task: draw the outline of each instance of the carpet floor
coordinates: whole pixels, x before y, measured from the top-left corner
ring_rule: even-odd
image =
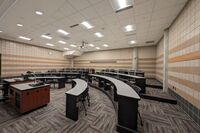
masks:
[[[5,103],[0,103],[0,133],[116,133],[116,125],[117,115],[112,103],[108,97],[102,92],[94,88],[90,87],[89,91],[91,100],[91,106],[87,108],[88,113],[86,117],[83,107],[79,103],[79,120],[75,122],[65,117],[65,92],[71,88],[71,85],[67,84],[65,89],[51,89],[51,98],[50,102],[47,106],[43,107],[31,112],[24,115],[21,115],[9,105],[9,101]],[[141,114],[143,122],[143,126],[140,125],[140,118],[138,121],[138,132],[141,133],[200,133],[200,127],[177,105],[176,105],[149,100],[145,99],[141,99],[139,103],[139,111]],[[157,89],[147,88],[148,92],[149,93],[158,95],[163,94]]]

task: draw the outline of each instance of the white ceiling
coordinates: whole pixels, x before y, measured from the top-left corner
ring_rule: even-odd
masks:
[[[15,0],[1,0],[0,5],[0,15],[3,14],[0,18],[0,30],[4,31],[0,34],[0,38],[3,38],[31,44],[44,47],[50,47],[45,45],[47,43],[55,44],[55,46],[50,48],[64,51],[63,47],[67,47],[71,49],[78,49],[70,47],[70,44],[80,45],[82,41],[85,41],[101,48],[101,49],[111,49],[132,47],[139,46],[147,46],[153,44],[146,44],[145,41],[155,41],[155,43],[160,39],[163,34],[163,30],[169,26],[177,15],[181,10],[187,1],[188,0],[134,0],[133,8],[117,13],[113,9],[109,0]],[[80,26],[70,28],[70,25],[79,24],[83,21],[88,21],[95,27],[88,30]],[[130,24],[136,26],[136,31],[129,32],[127,33],[123,31],[123,27]],[[55,32],[59,29],[63,29],[69,33],[68,38],[63,39],[59,33]],[[6,7],[2,3],[6,1],[12,1],[14,2],[6,11],[1,9]],[[40,37],[40,35],[50,33],[53,38],[51,41]],[[30,41],[25,41],[18,39],[18,36],[25,36],[33,39]],[[105,36],[101,38],[97,38],[94,34],[96,32],[100,32]],[[87,47],[82,50],[85,51],[93,51],[97,49],[91,47]],[[40,16],[35,14],[35,10],[43,11],[44,15]],[[59,39],[67,42],[67,44],[58,44]],[[137,44],[130,44],[130,40],[135,40]],[[23,24],[23,27],[16,27],[17,23]],[[101,46],[106,43],[110,46],[107,48]]]

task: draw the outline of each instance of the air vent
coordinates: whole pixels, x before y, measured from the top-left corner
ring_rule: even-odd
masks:
[[[0,0],[0,19],[5,15],[8,10],[16,1],[17,0]]]
[[[133,36],[137,34],[135,33],[131,33],[133,34],[126,34],[126,36]]]
[[[144,43],[151,44],[149,43],[154,43],[154,41],[147,41]]]
[[[67,36],[61,36],[59,37],[65,40],[69,40],[71,38]]]
[[[47,33],[44,35],[50,36],[51,34],[52,33]]]
[[[94,42],[98,42],[102,40],[94,40]]]
[[[73,28],[79,26],[79,24],[73,24],[75,25],[71,25],[70,28]]]

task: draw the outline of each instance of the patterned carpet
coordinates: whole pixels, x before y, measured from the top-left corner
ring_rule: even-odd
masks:
[[[139,132],[144,133],[200,133],[200,127],[186,114],[181,109],[178,105],[164,103],[150,100],[142,99],[140,102],[139,106],[139,110],[141,114],[143,121],[143,126],[142,128],[139,124]]]
[[[161,89],[155,89],[150,87],[146,87],[146,94],[150,96],[154,96],[164,98],[175,99],[166,92],[162,92],[164,91]]]
[[[106,95],[97,89],[91,88],[90,89],[91,106],[87,107],[88,111],[88,115],[86,116],[83,114],[85,113],[80,103],[79,121],[75,122],[65,117],[65,94],[66,90],[70,89],[72,85],[67,85],[66,89],[51,89],[51,102],[46,106],[24,115],[20,115],[11,107],[4,103],[0,103],[0,133],[64,133],[116,133],[116,114],[112,103]],[[141,133],[200,133],[200,127],[186,114],[181,109],[178,105],[174,105],[145,99],[141,99],[139,103],[139,110],[141,114],[143,121],[143,126],[140,125],[140,121],[138,121],[138,132]],[[151,93],[156,93],[155,89],[146,88]]]
[[[21,116],[14,110],[10,107],[4,104],[0,103],[0,133],[57,133],[115,133],[116,117],[115,111],[111,101],[109,100],[107,96],[100,91],[95,89],[90,89],[91,104],[89,108],[87,106],[88,112],[87,116],[86,116],[83,108],[80,103],[79,121],[75,122],[65,117],[65,94],[66,90],[72,86],[67,84],[67,89],[53,89],[51,91],[51,101],[48,105],[44,107],[27,114]]]

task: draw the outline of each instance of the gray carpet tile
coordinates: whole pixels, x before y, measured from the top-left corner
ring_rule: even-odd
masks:
[[[70,89],[71,85],[67,85],[66,89],[51,89],[51,98],[50,102],[47,106],[43,107],[24,115],[19,114],[9,106],[8,107],[8,103],[0,103],[0,133],[47,133],[45,132],[52,133],[83,133],[115,133],[116,127],[116,114],[113,106],[111,102],[106,95],[105,95],[100,91],[96,89],[91,88],[89,92],[90,93],[91,103],[90,107],[87,106],[88,113],[86,117],[82,104],[78,104],[80,110],[79,113],[79,120],[75,122],[65,117],[65,92]]]
[[[43,107],[31,112],[24,115],[21,115],[9,105],[9,101],[5,103],[0,103],[0,133],[116,133],[116,124],[117,116],[112,103],[106,95],[100,91],[94,88],[90,87],[90,91],[91,105],[89,108],[87,105],[88,115],[86,116],[83,108],[81,104],[78,104],[80,110],[79,113],[79,120],[75,122],[65,117],[65,92],[71,88],[71,85],[67,85],[65,89],[51,89],[51,98],[50,102],[47,106]],[[180,106],[151,100],[144,99],[139,100],[139,111],[141,114],[143,122],[143,126],[140,125],[140,119],[138,119],[138,132],[141,133],[200,133],[200,127],[179,107]],[[147,93],[160,96],[164,95],[168,96],[167,92],[163,94],[162,90],[147,87]]]

